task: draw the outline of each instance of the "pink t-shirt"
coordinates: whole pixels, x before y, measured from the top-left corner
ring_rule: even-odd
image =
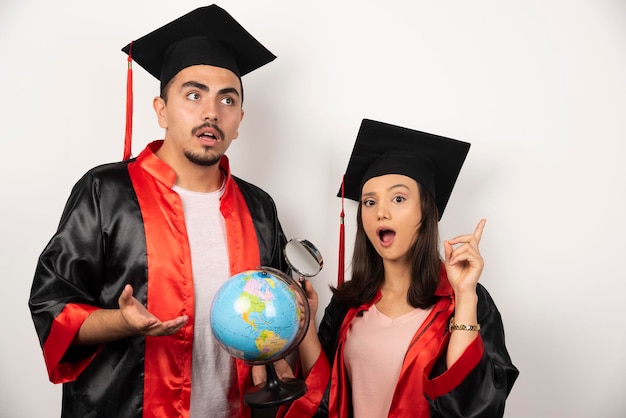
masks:
[[[387,417],[404,358],[411,340],[432,309],[416,309],[393,319],[383,314],[373,305],[369,311],[364,311],[362,316],[356,316],[353,320],[346,339],[344,355],[344,359],[352,388],[352,399],[355,418],[370,417],[374,418]]]

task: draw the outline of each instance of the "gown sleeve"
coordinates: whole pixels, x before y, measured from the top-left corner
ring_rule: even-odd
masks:
[[[99,270],[95,267],[99,265],[98,254],[102,252],[99,227],[98,194],[89,185],[88,178],[84,177],[75,186],[67,202],[57,230],[39,258],[30,293],[29,305],[44,357],[50,380],[56,384],[73,380],[95,355],[97,347],[71,347],[71,343],[86,317],[98,307],[93,285],[98,282]],[[89,283],[78,280],[77,277],[89,277],[93,280]]]
[[[147,271],[145,234],[142,215],[125,165],[120,164],[94,168],[82,177],[72,189],[59,223],[57,230],[39,257],[32,284],[29,302],[29,306],[50,379],[54,383],[63,383],[75,380],[104,346],[76,346],[71,344],[86,317],[95,310],[102,308],[117,309],[119,295],[125,284],[129,283],[133,286],[134,296],[143,303],[146,299],[147,285]]]
[[[505,401],[519,373],[518,369],[513,364],[505,345],[505,335],[500,313],[488,292],[482,285],[478,284],[477,290],[478,298],[478,320],[481,325],[480,333],[450,370],[446,370],[445,357],[449,335],[447,335],[439,355],[425,368],[424,385],[425,393],[431,408],[431,417],[451,417],[492,418],[504,416]],[[460,382],[454,380],[460,375],[464,376]]]

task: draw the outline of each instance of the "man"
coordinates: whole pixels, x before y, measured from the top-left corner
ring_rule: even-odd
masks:
[[[286,241],[271,197],[259,188],[231,175],[225,152],[237,135],[244,113],[241,77],[275,58],[225,11],[214,5],[195,10],[129,44],[122,50],[161,82],[161,94],[152,101],[160,125],[165,131],[164,140],[151,143],[134,159],[96,167],[84,175],[73,188],[57,230],[40,257],[33,282],[29,303],[51,382],[63,384],[62,417],[214,417],[251,416],[251,412],[242,402],[243,394],[252,384],[250,367],[229,357],[216,343],[211,334],[209,314],[213,295],[231,275],[263,264],[287,271],[282,252]]]

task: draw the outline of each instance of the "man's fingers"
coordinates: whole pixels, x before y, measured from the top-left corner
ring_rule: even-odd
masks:
[[[168,334],[168,335],[176,332],[182,328],[187,322],[189,317],[185,316],[181,316],[181,317],[176,318],[165,323],[165,329]]]
[[[150,324],[146,322],[145,334],[152,336],[164,336],[173,334],[178,331],[186,324],[188,320],[188,316],[183,316],[167,321],[163,322],[159,322],[156,318],[152,318],[149,320]]]
[[[120,305],[123,303],[128,303],[131,299],[133,295],[133,289],[131,285],[130,284],[126,284],[122,291],[120,295],[119,300]]]

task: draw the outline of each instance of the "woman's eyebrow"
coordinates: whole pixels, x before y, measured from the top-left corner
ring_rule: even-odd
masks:
[[[391,186],[386,190],[392,190],[396,188],[403,188],[409,190],[409,187],[407,185],[400,183],[398,184],[396,184]]]

